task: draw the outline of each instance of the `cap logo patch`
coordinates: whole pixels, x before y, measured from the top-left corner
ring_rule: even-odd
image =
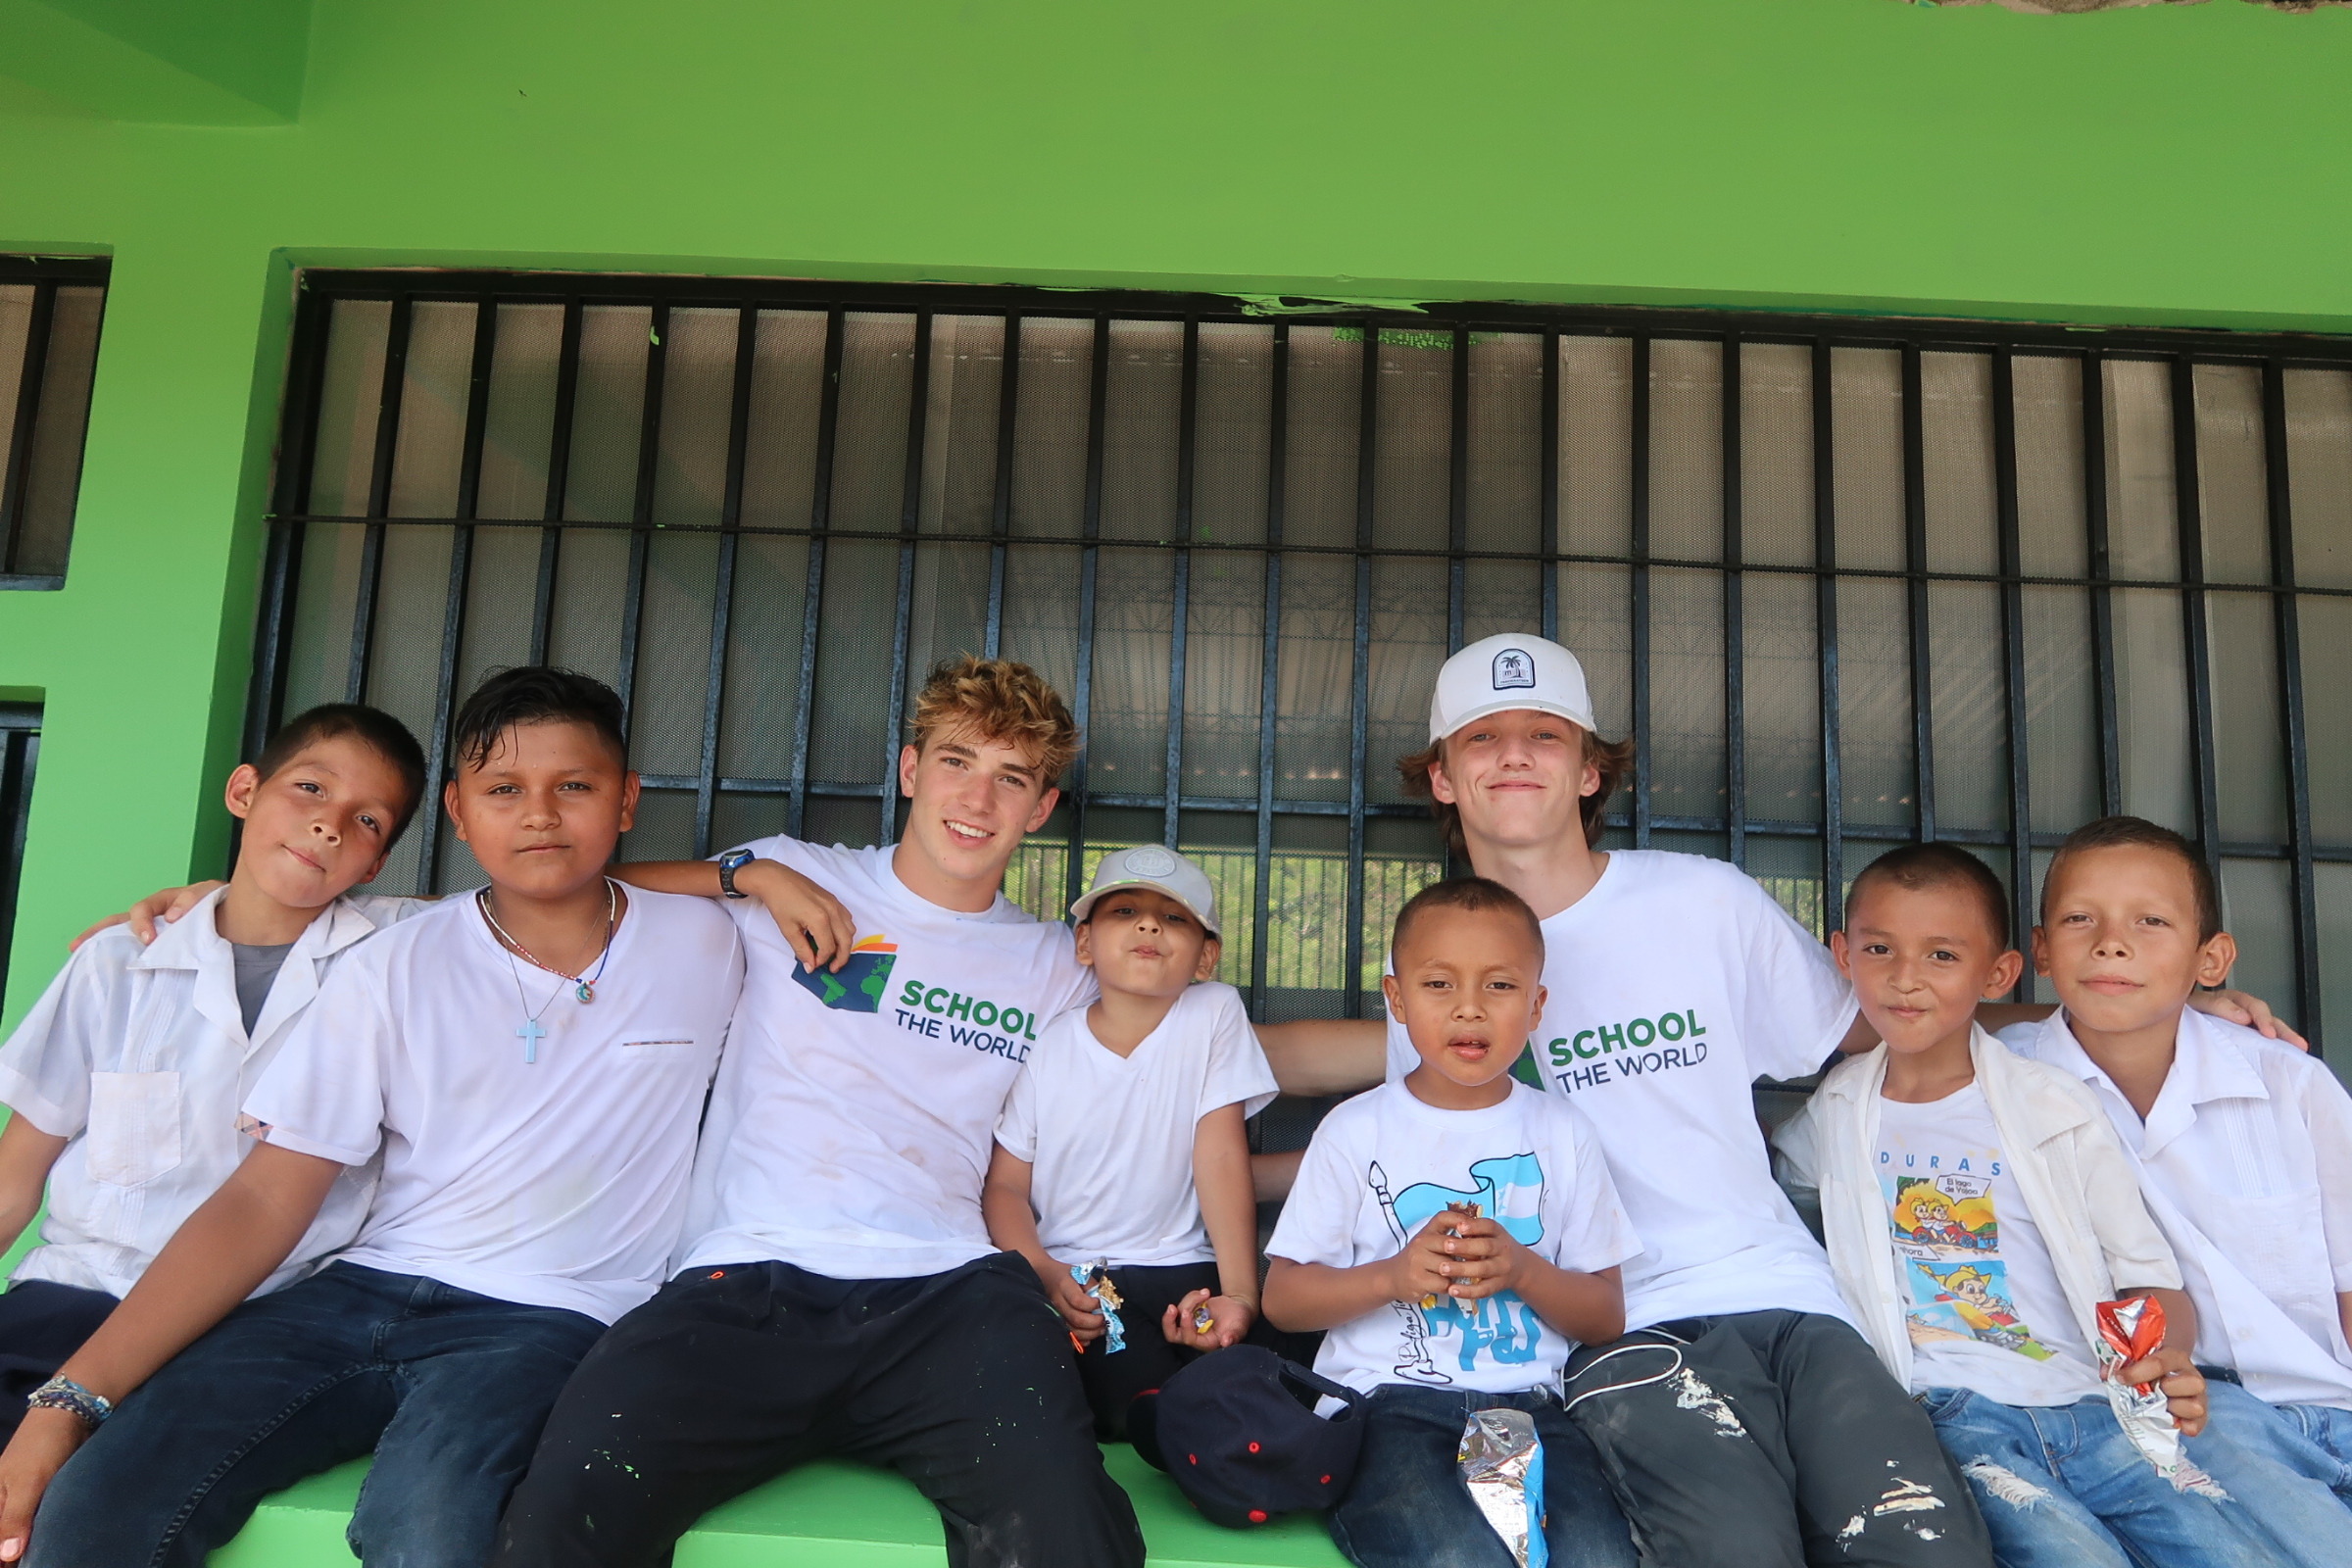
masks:
[[[1533,660],[1525,650],[1507,647],[1494,655],[1492,666],[1492,685],[1494,690],[1531,689],[1537,685]]]
[[[1134,874],[1147,877],[1164,877],[1177,870],[1177,858],[1164,849],[1156,846],[1144,846],[1129,851],[1127,857],[1127,869]]]

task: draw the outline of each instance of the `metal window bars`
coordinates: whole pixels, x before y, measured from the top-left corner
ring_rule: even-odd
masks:
[[[52,589],[64,586],[108,269],[104,261],[0,257],[0,588]]]
[[[1429,677],[1446,649],[1514,626],[1562,637],[1586,659],[1605,726],[1642,743],[1634,789],[1612,808],[1610,843],[1717,853],[1747,866],[1817,931],[1835,927],[1850,874],[1884,845],[1934,837],[1984,854],[2030,924],[2039,867],[2069,827],[2100,810],[2134,809],[2189,831],[2222,871],[2255,988],[2317,1031],[2329,925],[2352,917],[2352,775],[2309,712],[2301,666],[2352,603],[2352,346],[2331,339],[1492,305],[1255,316],[1219,297],[564,274],[309,271],[303,282],[247,744],[293,709],[328,697],[375,700],[424,728],[437,774],[452,703],[492,664],[548,657],[593,669],[623,694],[650,798],[636,853],[701,854],[760,831],[887,841],[901,825],[893,756],[926,664],[960,650],[1026,658],[1058,683],[1089,735],[1060,809],[1014,869],[1014,894],[1053,914],[1110,845],[1155,838],[1207,858],[1230,905],[1228,969],[1263,1016],[1374,1010],[1386,919],[1444,855],[1386,762],[1417,743]],[[387,882],[438,888],[467,869],[428,817]]]

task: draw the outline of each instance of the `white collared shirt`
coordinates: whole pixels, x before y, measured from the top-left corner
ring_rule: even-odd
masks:
[[[143,948],[124,926],[103,931],[76,950],[0,1052],[0,1100],[44,1133],[70,1140],[50,1173],[42,1242],[23,1259],[14,1275],[124,1296],[181,1223],[232,1173],[253,1145],[237,1128],[239,1106],[339,959],[366,937],[426,906],[419,901],[373,897],[342,898],[319,912],[287,954],[250,1035],[236,994],[234,950],[215,926],[216,890]],[[267,1293],[302,1277],[355,1235],[375,1184],[375,1166],[343,1172],[300,1244],[255,1294]]]
[[[2324,1062],[2239,1026],[2188,1009],[2181,1016],[2173,1066],[2144,1123],[2107,1074],[2085,1053],[2060,1015],[2002,1031],[2005,1043],[2088,1084],[2137,1164],[2152,1210],[2174,1244],[2199,1319],[2196,1360],[2235,1368],[2248,1390],[2266,1400],[2352,1407],[2352,1349],[2343,1333],[2335,1293],[2352,1290],[2352,1099]]]

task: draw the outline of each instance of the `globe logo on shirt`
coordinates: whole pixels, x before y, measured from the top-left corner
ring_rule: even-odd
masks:
[[[899,949],[885,935],[877,934],[858,941],[847,963],[837,972],[825,967],[812,971],[796,962],[792,978],[830,1009],[869,1013],[879,1012]]]

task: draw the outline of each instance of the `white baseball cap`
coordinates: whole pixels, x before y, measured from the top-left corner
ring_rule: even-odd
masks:
[[[1195,915],[1212,937],[1220,932],[1215,891],[1206,874],[1186,857],[1156,845],[1143,845],[1116,851],[1104,857],[1096,871],[1088,892],[1069,907],[1071,921],[1082,923],[1097,901],[1108,893],[1129,888],[1151,888],[1176,901]]]
[[[1575,656],[1557,643],[1530,634],[1499,634],[1471,644],[1448,658],[1438,675],[1431,707],[1431,742],[1436,743],[1477,719],[1509,710],[1531,710],[1556,714],[1591,732],[1596,730],[1586,677]]]

